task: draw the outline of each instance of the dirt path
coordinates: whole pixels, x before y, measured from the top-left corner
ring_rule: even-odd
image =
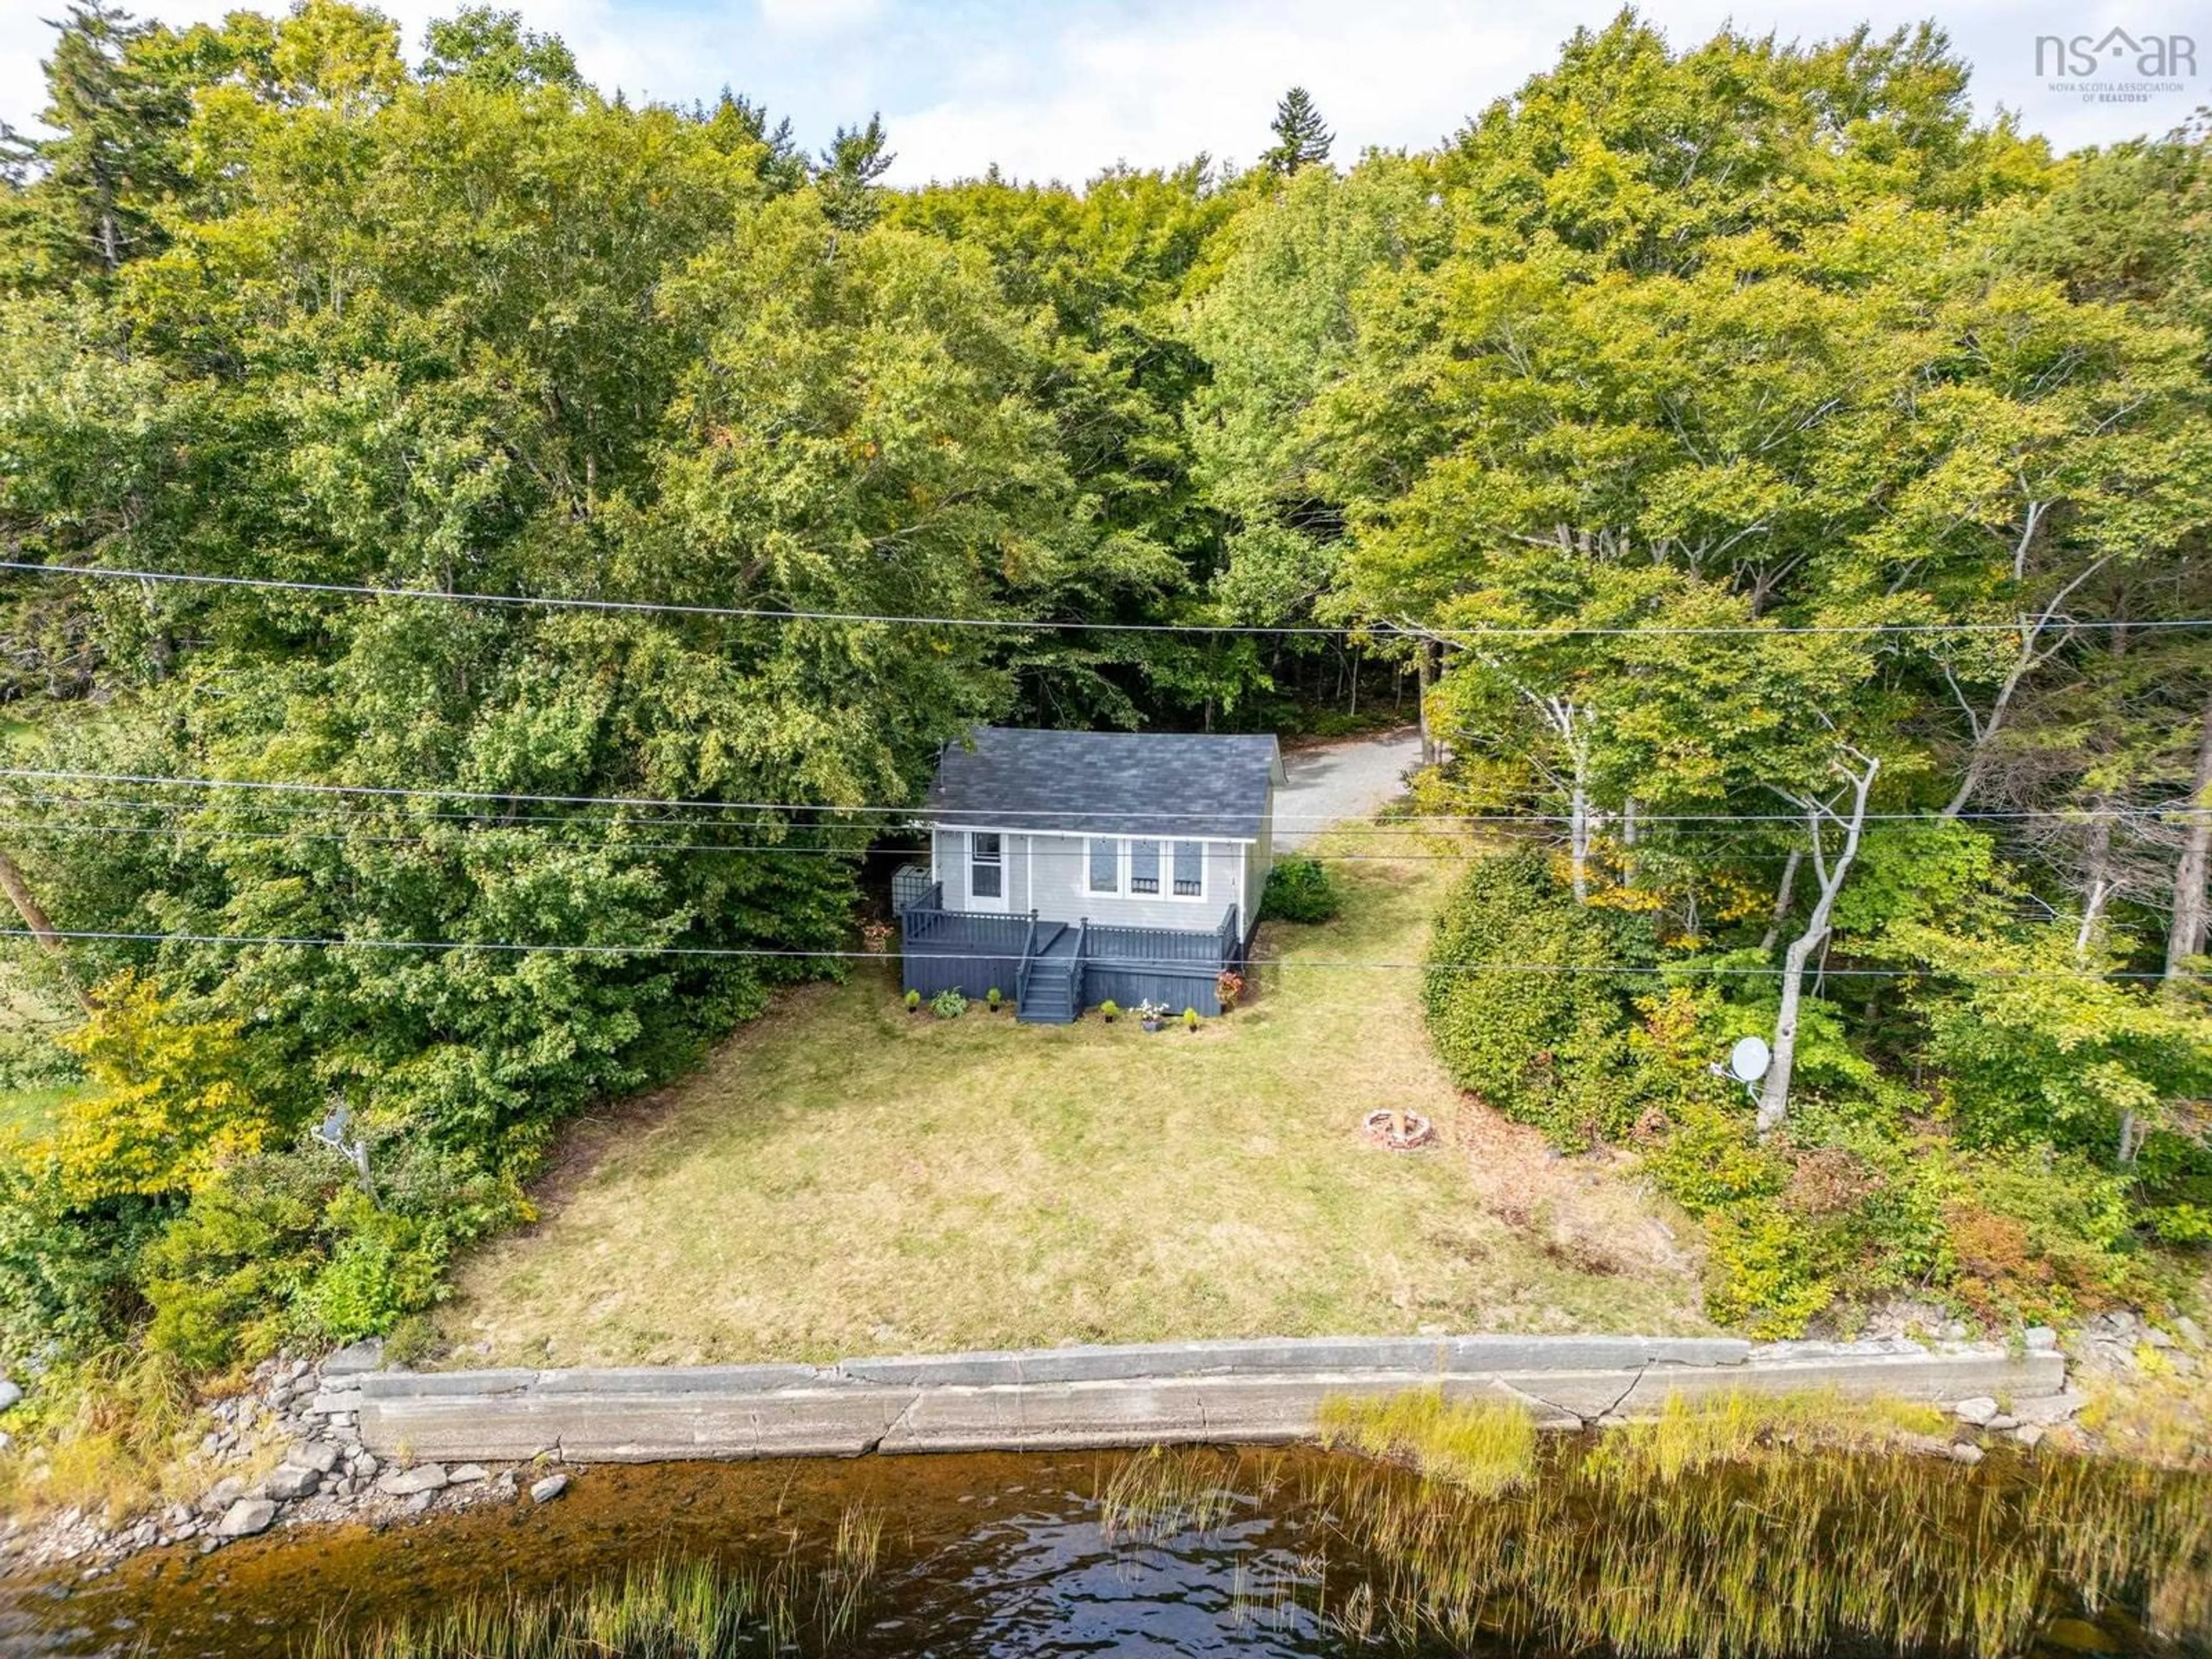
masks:
[[[1331,823],[1369,816],[1403,792],[1405,775],[1419,763],[1419,732],[1410,727],[1376,737],[1346,739],[1291,751],[1283,757],[1287,783],[1277,794],[1275,844],[1281,848],[1307,844]]]

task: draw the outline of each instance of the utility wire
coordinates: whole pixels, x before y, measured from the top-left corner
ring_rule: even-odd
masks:
[[[845,846],[632,840],[617,831],[690,827],[606,819],[534,817],[520,822],[466,816],[454,827],[460,842],[510,833],[555,836],[562,828],[605,832],[588,841],[559,838],[554,843],[568,850],[831,857],[855,860],[868,856],[925,859],[932,856],[932,848],[859,844]],[[87,823],[46,818],[0,819],[0,829],[23,834],[205,840],[431,847],[428,830],[409,835],[297,827],[253,829],[192,823]],[[1466,861],[1479,855],[1475,850],[1349,852],[1309,845],[1283,848],[1285,854],[1332,864],[1360,862]],[[1401,842],[1431,843],[1445,837],[1439,832],[1389,833],[1354,828],[1332,832],[1331,838],[1365,836],[1359,847]],[[1717,824],[1689,829],[1682,833],[1708,843],[1739,838],[1741,833]],[[1940,829],[1941,820],[1892,825],[1895,830]],[[709,823],[698,828],[737,830],[767,826]],[[1512,820],[1527,827],[1555,831],[1557,825]],[[340,821],[325,816],[307,822],[327,824]]]
[[[306,841],[331,843],[428,847],[423,836],[374,835],[305,830],[238,830],[204,826],[56,823],[42,820],[0,820],[0,828],[33,835],[100,836],[285,842]],[[592,843],[564,843],[565,851],[656,851],[859,859],[866,855],[928,858],[931,848],[835,847],[629,841],[609,837]],[[1299,854],[1328,863],[1431,861],[1467,861],[1477,855],[1471,851],[1440,853],[1336,854],[1292,849]],[[496,834],[507,826],[486,823],[478,829]],[[537,825],[517,832],[538,834]],[[589,828],[588,819],[577,822]]]
[[[828,611],[537,595],[499,594],[107,567],[53,565],[25,561],[0,561],[0,570],[251,590],[294,592],[333,597],[407,599],[526,608],[674,615],[732,619],[1038,631],[1080,631],[1206,635],[1319,636],[1337,639],[1376,636],[1460,641],[1484,639],[1635,636],[1753,637],[1769,635],[1911,635],[2022,632],[2031,623],[1985,622],[1743,625],[1510,626],[1426,629],[1379,623],[1359,626],[1137,623]],[[2158,620],[2081,619],[2045,624],[2077,629],[2181,629],[2212,627],[2212,617]]]
[[[927,803],[909,805],[801,803],[560,794],[467,790],[439,786],[382,786],[210,778],[40,769],[0,769],[0,778],[381,799],[427,798],[524,805],[600,805],[665,811],[714,810],[838,814],[905,815],[909,820],[938,822],[951,829],[993,828],[936,818]],[[1077,811],[1064,808],[992,809],[988,817],[1012,819],[1133,819],[1218,822],[1227,815],[1220,811],[1115,810]],[[2042,820],[2088,822],[2099,815],[2072,809],[2023,810],[1961,813],[1948,820],[1929,812],[1868,813],[1868,823],[2006,822]],[[1435,813],[1393,817],[1394,823],[1571,824],[1567,814]],[[1767,823],[1803,825],[1802,813],[1638,814],[1638,825],[1689,823]],[[2174,818],[2212,811],[2212,806],[2123,809],[2142,816]],[[1273,824],[1339,823],[1343,815],[1275,814]],[[1080,834],[1085,831],[1045,823],[1039,832]]]
[[[52,929],[48,937],[82,941],[392,951],[409,952],[482,951],[507,954],[889,961],[885,951],[544,942],[439,940],[277,935],[255,936]],[[1787,969],[1686,963],[1670,964],[1591,964],[1335,960],[1289,957],[1261,959],[1252,967],[1366,971],[1436,971],[1472,974],[1781,976]],[[1829,968],[1820,977],[1866,979],[1988,978],[2031,980],[2196,980],[2202,975],[2168,975],[2149,971],[2100,974],[2081,969],[1895,969]],[[1156,971],[1161,965],[1156,957],[1086,957],[1085,967]],[[955,952],[962,960],[1018,964],[1030,959],[1021,953],[963,952]],[[29,928],[0,928],[0,938],[39,938]]]

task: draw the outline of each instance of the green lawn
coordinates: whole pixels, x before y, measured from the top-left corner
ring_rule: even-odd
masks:
[[[59,1069],[53,1036],[76,1023],[75,1005],[61,1006],[14,961],[0,960],[0,1057],[8,1060],[10,1075],[52,1076]],[[82,1082],[65,1082],[59,1085],[0,1090],[0,1142],[16,1132],[34,1138],[50,1127],[58,1109],[85,1091]]]
[[[1613,1168],[1546,1157],[1535,1138],[1454,1092],[1434,1062],[1419,1020],[1416,974],[1297,966],[1304,962],[1415,960],[1455,860],[1347,865],[1346,912],[1330,925],[1267,929],[1261,997],[1198,1035],[1106,1025],[1093,1013],[1072,1028],[1025,1027],[977,1010],[955,1022],[907,1014],[884,969],[793,994],[682,1084],[578,1127],[536,1228],[488,1245],[467,1262],[441,1321],[457,1363],[687,1363],[1215,1336],[1468,1329],[1698,1329],[1693,1264],[1677,1255],[1671,1231]],[[1433,1115],[1445,1127],[1441,1147],[1394,1155],[1363,1144],[1355,1130],[1366,1110],[1399,1103]]]
[[[4,1139],[12,1130],[33,1138],[43,1133],[51,1125],[58,1109],[83,1091],[84,1085],[72,1084],[44,1089],[0,1091],[0,1139]]]

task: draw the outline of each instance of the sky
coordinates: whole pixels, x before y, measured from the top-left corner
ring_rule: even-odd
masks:
[[[593,84],[639,99],[711,100],[725,84],[792,118],[801,142],[817,149],[838,125],[882,112],[896,157],[891,183],[973,176],[994,161],[1010,176],[1080,181],[1110,163],[1170,167],[1198,154],[1247,163],[1268,143],[1267,123],[1285,87],[1306,85],[1336,134],[1339,162],[1368,147],[1427,148],[1549,63],[1577,26],[1604,24],[1617,0],[495,0],[520,8],[530,26],[562,34]],[[2171,129],[2212,99],[2212,77],[2185,62],[2170,76],[2142,78],[2132,58],[2103,71],[2128,102],[2037,72],[2037,37],[2194,36],[2194,58],[2212,69],[2212,10],[2193,0],[1963,0],[1937,8],[1861,0],[1858,9],[1810,0],[1750,5],[1723,0],[1656,0],[1641,9],[1679,47],[1699,42],[1732,19],[1740,28],[1813,42],[1865,20],[1882,31],[1932,16],[1974,65],[1977,106],[1986,114],[2001,104],[2062,149]],[[39,64],[64,0],[0,0],[0,119],[27,125],[42,103]],[[179,24],[216,17],[240,0],[138,0],[142,13]],[[457,9],[461,0],[389,0],[415,59],[428,17]]]

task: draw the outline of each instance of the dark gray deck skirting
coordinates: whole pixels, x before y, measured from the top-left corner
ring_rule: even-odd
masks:
[[[1464,1336],[1206,1342],[847,1360],[829,1367],[776,1365],[368,1374],[358,1378],[360,1431],[368,1448],[387,1459],[522,1459],[547,1450],[583,1462],[1294,1441],[1313,1436],[1324,1399],[1434,1387],[1453,1399],[1510,1401],[1549,1428],[1656,1412],[1670,1394],[1826,1390],[1942,1401],[1987,1394],[2015,1401],[2060,1392],[2065,1362],[2057,1352],[1884,1343],[1752,1345],[1730,1339]]]

